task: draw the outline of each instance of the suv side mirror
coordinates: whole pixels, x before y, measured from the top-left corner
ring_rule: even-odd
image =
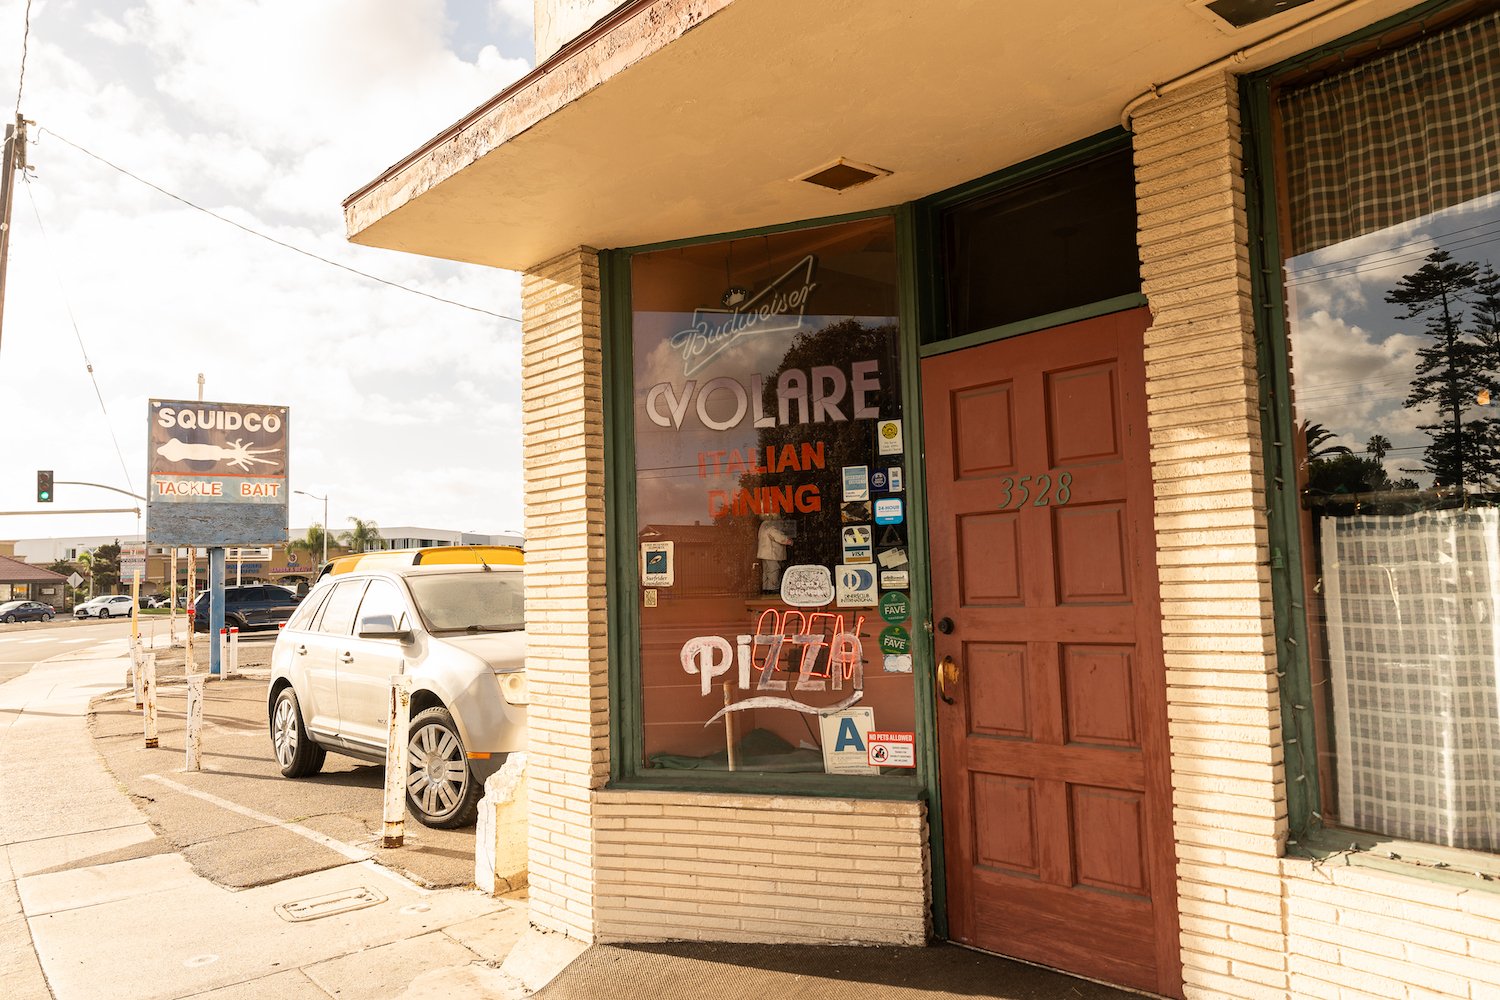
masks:
[[[404,642],[410,641],[412,637],[411,630],[398,628],[395,618],[387,613],[362,617],[359,622],[357,634],[360,638],[379,639],[398,639]]]

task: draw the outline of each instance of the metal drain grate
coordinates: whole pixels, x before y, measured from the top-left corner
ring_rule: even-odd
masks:
[[[388,898],[373,888],[361,886],[324,895],[278,905],[275,910],[279,916],[290,922],[303,922],[348,912],[385,902]]]

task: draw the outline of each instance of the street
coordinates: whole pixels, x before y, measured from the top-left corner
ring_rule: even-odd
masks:
[[[104,621],[60,619],[46,625],[0,624],[0,684],[27,672],[34,664],[65,653],[91,650],[106,643],[118,643],[128,639],[130,632],[129,619]],[[165,634],[165,622],[161,627]]]

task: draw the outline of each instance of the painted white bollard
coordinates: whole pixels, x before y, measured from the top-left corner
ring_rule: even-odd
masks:
[[[187,610],[185,641],[185,671],[189,674],[196,673],[196,661],[194,645],[194,636],[195,632],[194,621],[194,609],[190,604]]]
[[[219,679],[223,680],[228,678],[229,664],[228,654],[229,646],[229,633],[227,627],[221,627],[218,639],[219,645],[219,662],[220,666]]]
[[[201,751],[204,691],[204,676],[199,673],[187,676],[187,712],[185,746],[185,771],[201,771]]]
[[[386,848],[402,847],[404,840],[404,829],[410,721],[411,677],[403,673],[391,676],[388,722],[388,737],[384,792],[382,846]]]
[[[142,686],[144,705],[144,726],[145,748],[158,748],[156,672],[155,653],[147,653],[144,657]]]
[[[239,660],[238,654],[239,634],[239,627],[231,627],[229,630],[229,657],[227,661],[228,665],[227,669],[233,674],[238,674]]]
[[[132,643],[131,652],[132,665],[131,670],[131,679],[133,687],[135,709],[139,710],[143,708],[143,697],[141,679],[141,669],[142,651],[138,645]]]

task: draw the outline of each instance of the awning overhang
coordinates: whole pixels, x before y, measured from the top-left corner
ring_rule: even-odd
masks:
[[[639,0],[625,5],[526,77],[352,195],[344,204],[349,238],[356,243],[521,271],[576,246],[623,247],[878,208],[920,198],[1119,125],[1121,109],[1150,88],[1267,41],[1231,66],[1236,73],[1273,63],[1415,5],[1416,0],[1318,0],[1243,29],[1230,29],[1185,0],[1057,0],[1046,4],[966,0],[819,0]],[[839,193],[796,179],[841,158],[881,167],[891,174]]]

